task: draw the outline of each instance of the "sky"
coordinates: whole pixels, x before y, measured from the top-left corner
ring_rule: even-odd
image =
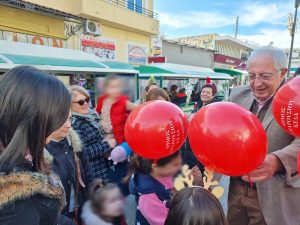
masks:
[[[172,38],[188,36],[192,36],[211,33],[217,33],[221,35],[227,35],[234,36],[236,17],[239,16],[239,21],[238,38],[244,40],[252,41],[261,45],[267,45],[272,41],[276,47],[286,48],[290,48],[291,37],[287,29],[289,13],[295,14],[294,0],[154,0],[154,11],[159,14],[160,26],[160,32],[167,38]],[[294,47],[300,48],[300,28],[298,25],[298,31],[295,36],[295,42]],[[300,23],[300,15],[298,19]],[[298,16],[300,13],[299,7]]]

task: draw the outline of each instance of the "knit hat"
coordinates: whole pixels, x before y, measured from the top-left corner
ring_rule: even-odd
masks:
[[[213,83],[212,82],[210,77],[207,77],[206,82],[206,84],[202,86],[201,91],[205,88],[207,88],[207,87],[212,89],[212,92],[214,96],[217,92],[217,88],[215,84]]]

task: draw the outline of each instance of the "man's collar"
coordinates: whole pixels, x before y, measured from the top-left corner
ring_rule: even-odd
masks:
[[[253,96],[256,101],[259,105],[260,106],[264,106],[268,101],[269,103],[269,99],[270,100],[274,97],[275,93],[272,95],[267,99],[263,101],[259,100],[254,94],[253,92],[252,94]]]
[[[270,97],[263,101],[260,100],[254,95],[253,91],[252,94],[253,96],[256,101],[259,105],[259,108],[263,107],[264,105],[273,99],[274,96],[280,88],[284,85],[285,81],[285,80],[284,78],[281,82],[280,86],[279,87],[274,94],[273,93]]]

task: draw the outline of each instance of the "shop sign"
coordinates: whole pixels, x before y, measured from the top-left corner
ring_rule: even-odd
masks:
[[[112,60],[110,61],[116,60],[116,44],[115,40],[107,38],[101,37],[96,37],[89,35],[82,35],[81,38],[81,50],[85,52],[93,54],[104,60]]]
[[[156,37],[152,38],[152,56],[154,57],[161,56],[162,54],[162,41],[160,37]]]
[[[5,31],[0,31],[0,40],[4,40],[18,42],[26,43],[31,44],[41,45],[53,47],[62,48],[67,48],[67,44],[65,40],[52,38],[45,37],[32,35],[25,34],[13,32]]]
[[[154,63],[166,63],[166,57],[149,57],[148,59],[148,63],[151,63],[149,64]]]
[[[147,46],[139,44],[133,43],[128,43],[127,46],[127,53],[128,63],[132,64],[143,65],[147,64],[148,60],[148,50]]]
[[[227,56],[220,54],[215,54],[214,57],[214,62],[219,63],[227,64],[236,66],[240,65],[241,61],[241,59],[236,58],[228,56]]]

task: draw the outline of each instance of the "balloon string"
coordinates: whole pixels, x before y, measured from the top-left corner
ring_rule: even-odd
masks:
[[[249,174],[247,174],[250,185],[251,188],[253,188],[253,183],[251,179]]]

